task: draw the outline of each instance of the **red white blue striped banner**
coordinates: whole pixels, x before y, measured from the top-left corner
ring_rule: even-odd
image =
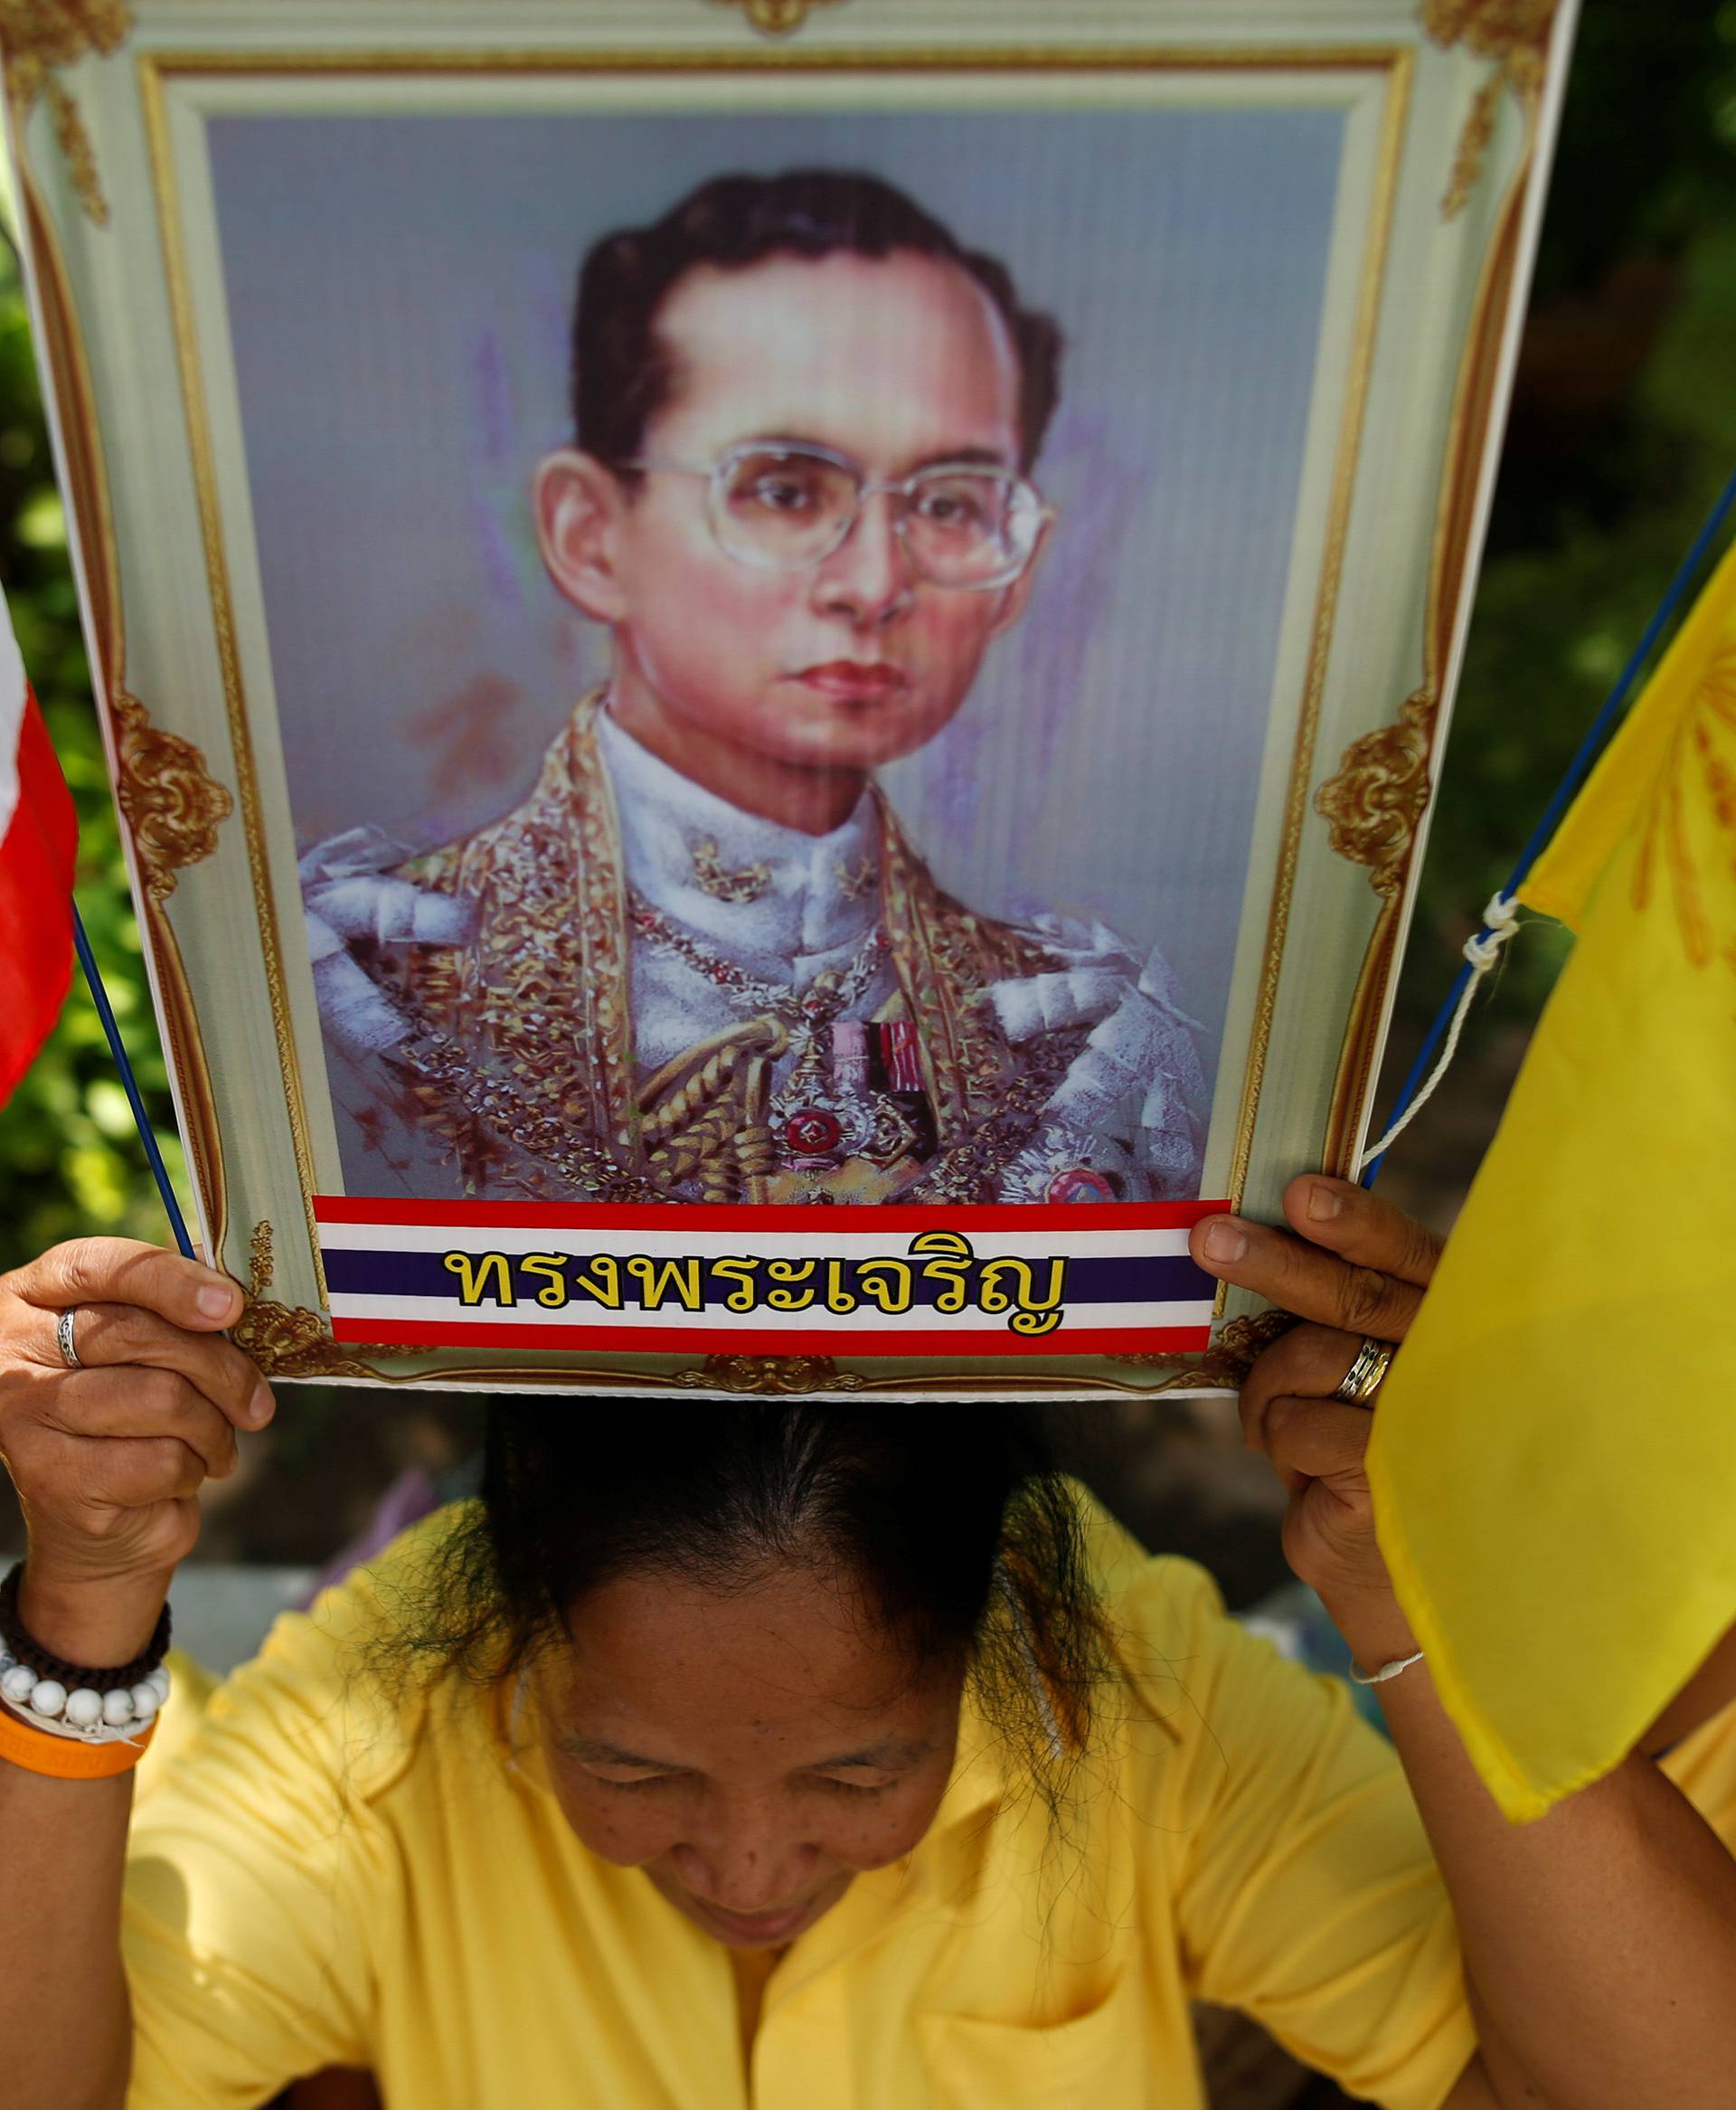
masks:
[[[72,906],[77,835],[74,808],[35,699],[29,687],[4,602],[0,598],[0,1104],[11,1094],[52,1028],[70,986],[73,958]]]
[[[560,1350],[976,1357],[1030,1353],[1070,1357],[1138,1350],[1195,1353],[1206,1348],[1218,1284],[1188,1257],[1188,1229],[1228,1203],[952,1207],[708,1206],[701,1205],[560,1206],[475,1201],[439,1204],[324,1196],[315,1205],[335,1339],[407,1348],[464,1347]]]

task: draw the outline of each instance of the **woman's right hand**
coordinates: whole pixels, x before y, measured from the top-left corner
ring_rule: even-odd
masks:
[[[198,1538],[198,1491],[207,1478],[225,1478],[237,1464],[236,1430],[262,1428],[273,1413],[272,1398],[251,1361],[221,1335],[242,1312],[242,1293],[227,1276],[170,1252],[129,1240],[89,1237],[60,1245],[0,1280],[0,1452],[18,1491],[29,1538],[19,1616],[34,1639],[51,1652],[93,1666],[127,1660],[146,1644],[175,1569]],[[57,1320],[75,1309],[74,1345],[80,1367],[69,1367],[59,1349]]]

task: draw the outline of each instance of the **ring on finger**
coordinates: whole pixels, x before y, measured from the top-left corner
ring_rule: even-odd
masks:
[[[1335,1389],[1333,1397],[1354,1406],[1371,1403],[1384,1378],[1396,1352],[1396,1344],[1365,1336],[1344,1377]]]
[[[56,1336],[59,1351],[64,1364],[71,1370],[84,1367],[77,1350],[75,1334],[78,1308],[72,1307],[59,1312],[56,1322]]]

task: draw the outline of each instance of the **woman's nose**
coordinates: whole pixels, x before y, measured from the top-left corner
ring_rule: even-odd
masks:
[[[681,1880],[703,1899],[728,1911],[744,1915],[767,1912],[791,1902],[811,1873],[816,1855],[815,1848],[779,1837],[772,1812],[737,1808],[706,1839],[674,1848],[672,1857]]]

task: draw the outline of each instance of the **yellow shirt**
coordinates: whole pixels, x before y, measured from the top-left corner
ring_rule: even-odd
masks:
[[[1307,1674],[1229,1620],[1208,1577],[1185,1561],[1146,1556],[1099,1515],[1092,1527],[1127,1682],[1059,1821],[1018,1783],[968,1708],[956,1771],[936,1821],[908,1859],[863,1877],[776,1964],[745,2076],[730,1954],[670,1907],[642,1873],[601,1862],[575,1839],[551,1793],[530,1726],[512,1721],[511,1695],[444,1679],[390,1706],[361,1670],[357,1646],[383,1619],[405,1544],[303,1615],[280,1619],[259,1656],[228,1681],[143,1781],[131,1844],[124,1937],[137,2039],[130,2110],[241,2110],[327,2064],[371,2067],[392,2110],[1204,2110],[1188,2012],[1194,1997],[1247,2010],[1297,2054],[1392,2110],[1436,2110],[1474,2050],[1450,1916],[1397,1764],[1333,1682]]]

